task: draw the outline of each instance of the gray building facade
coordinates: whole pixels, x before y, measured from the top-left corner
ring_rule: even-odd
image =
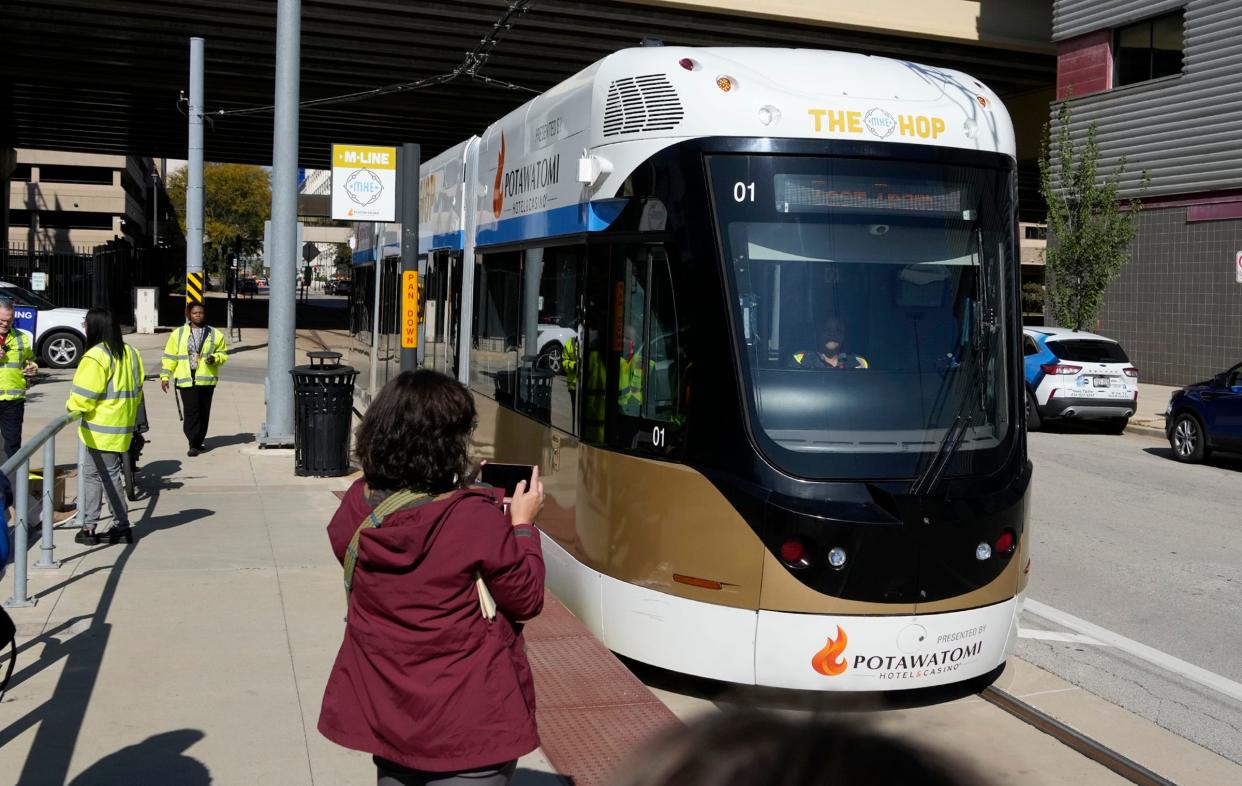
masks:
[[[1151,176],[1129,262],[1107,293],[1097,330],[1122,342],[1145,381],[1177,386],[1208,377],[1242,361],[1242,197],[1242,94],[1237,81],[1242,69],[1241,0],[1055,0],[1052,37],[1058,46],[1057,99],[1072,101],[1074,137],[1082,140],[1090,124],[1097,124],[1102,161],[1111,165],[1123,155],[1127,161],[1121,196],[1135,196],[1143,171]]]

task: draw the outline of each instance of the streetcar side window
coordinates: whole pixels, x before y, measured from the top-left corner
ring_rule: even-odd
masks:
[[[575,433],[574,413],[578,375],[577,359],[579,352],[578,305],[583,253],[582,245],[526,250],[523,295],[522,353],[517,392],[517,408],[529,416],[566,432]],[[534,339],[527,335],[533,326]],[[538,278],[537,289],[532,283]]]
[[[578,303],[582,271],[582,246],[560,246],[487,254],[476,274],[476,308],[471,356],[471,389],[542,423],[575,434],[576,374]],[[570,369],[565,364],[567,353],[571,360]]]
[[[683,393],[683,353],[677,306],[668,256],[663,246],[656,244],[616,246],[613,259],[615,275],[612,332],[612,347],[618,379],[612,395],[615,427],[610,440],[616,448],[668,455],[679,442],[680,431],[685,419]]]
[[[471,350],[470,387],[477,392],[512,407],[517,387],[522,311],[522,252],[505,252],[486,255],[476,271],[476,305],[474,319],[474,345]]]

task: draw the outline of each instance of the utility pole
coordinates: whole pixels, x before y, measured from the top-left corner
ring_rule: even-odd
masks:
[[[186,253],[186,304],[202,303],[204,290],[203,257],[204,192],[203,181],[204,157],[203,141],[204,71],[205,48],[203,37],[192,37],[190,41],[190,91],[188,111],[189,128],[186,209],[187,244]]]
[[[279,0],[278,4],[272,171],[271,252],[266,420],[258,439],[263,448],[293,445],[293,381],[290,373],[294,365],[297,265],[300,255],[297,246],[297,197],[300,79],[300,0]]]
[[[420,287],[426,287],[425,261],[419,261],[418,236],[419,210],[419,174],[421,151],[419,144],[406,143],[401,148],[398,160],[398,174],[400,186],[401,257],[400,265],[401,275],[399,280],[404,281],[406,272],[417,271]],[[418,346],[414,348],[402,346],[400,356],[400,371],[415,370],[424,351],[423,328],[421,322],[418,328]],[[420,294],[420,299],[424,299],[426,294]]]

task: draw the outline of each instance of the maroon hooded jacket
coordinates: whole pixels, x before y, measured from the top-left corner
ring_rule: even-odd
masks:
[[[539,535],[533,526],[512,527],[500,507],[501,490],[465,489],[417,507],[388,514],[380,528],[366,529],[360,539],[344,639],[326,687],[318,727],[327,739],[421,771],[454,772],[510,761],[538,748],[534,685],[518,621],[535,617],[542,609],[545,571]],[[361,479],[350,488],[329,525],[328,536],[339,561],[359,524],[371,511]],[[481,571],[499,611],[491,624],[481,616],[474,576]]]

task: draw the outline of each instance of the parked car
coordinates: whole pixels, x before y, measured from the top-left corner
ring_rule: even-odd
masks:
[[[1052,419],[1071,419],[1097,421],[1110,433],[1121,433],[1136,410],[1138,397],[1138,369],[1133,366],[1121,346],[1115,340],[1087,332],[1051,327],[1030,327],[1024,329],[1024,364],[1027,392],[1027,412],[1028,430],[1038,430],[1043,422]]]
[[[10,298],[17,307],[32,307],[38,310],[34,334],[36,355],[45,365],[55,368],[75,367],[83,352],[85,337],[82,326],[87,312],[85,309],[58,307],[43,297],[11,283],[0,281],[0,296]]]
[[[573,327],[563,327],[553,323],[545,324],[537,324],[538,367],[545,368],[557,373],[561,373],[564,348],[575,335]]]
[[[1242,362],[1209,380],[1192,384],[1174,392],[1166,412],[1166,434],[1177,460],[1190,463],[1203,461],[1216,449],[1242,452]]]
[[[352,288],[352,282],[348,279],[337,279],[335,280],[329,280],[325,285],[325,294],[342,295],[348,296],[351,292]]]
[[[249,295],[254,295],[258,293],[259,287],[258,282],[252,278],[245,278],[240,280],[238,290],[238,294]]]

